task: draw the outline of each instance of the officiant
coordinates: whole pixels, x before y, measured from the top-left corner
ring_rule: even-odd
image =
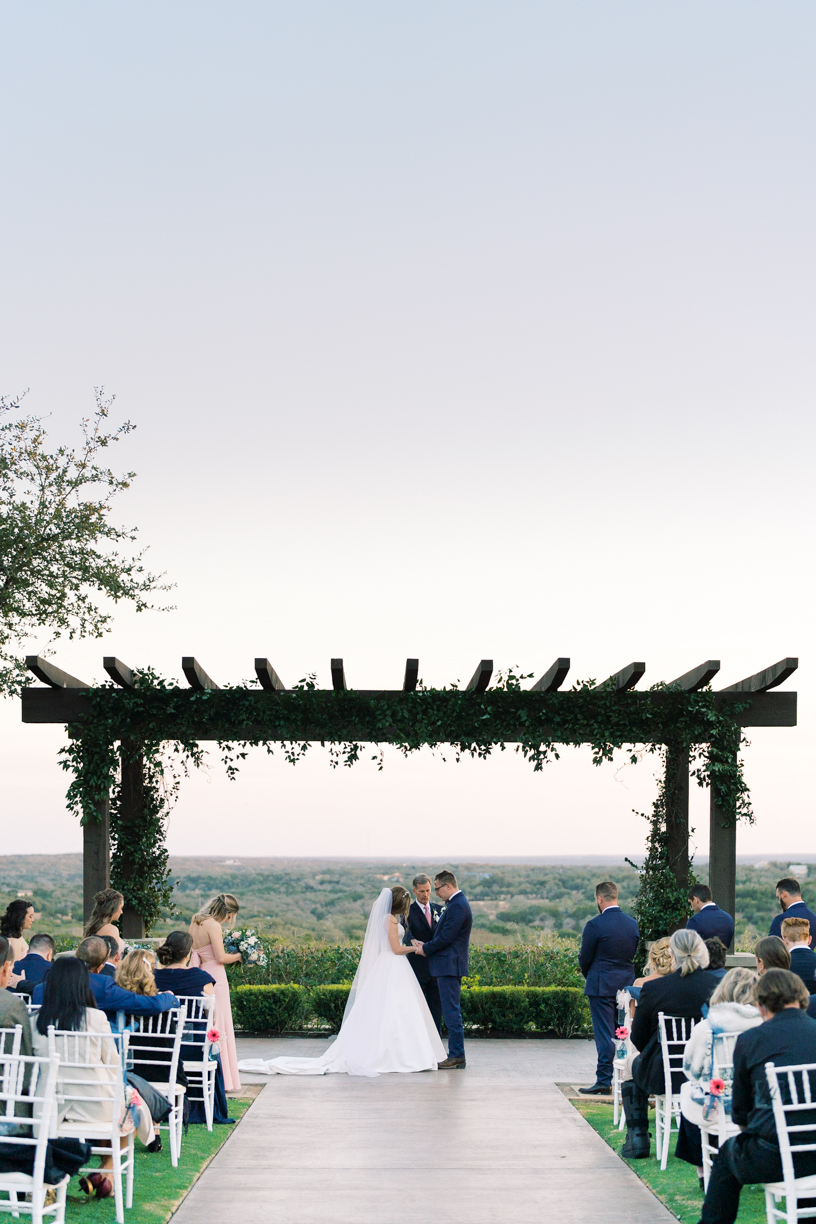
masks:
[[[425,874],[419,874],[413,878],[412,889],[414,900],[410,906],[407,918],[407,928],[403,943],[409,945],[413,938],[425,943],[431,940],[438,924],[441,907],[430,900],[432,887],[430,878]],[[431,976],[428,961],[424,956],[413,955],[408,958],[420,986],[437,1029],[441,1033],[442,1008],[437,980]]]

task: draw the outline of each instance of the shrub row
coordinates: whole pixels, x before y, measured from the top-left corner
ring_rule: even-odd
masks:
[[[573,938],[544,934],[538,943],[470,948],[470,982],[475,986],[540,986],[584,987],[577,965],[578,941]],[[294,984],[306,986],[349,984],[354,978],[362,945],[353,943],[343,944],[312,943],[292,946],[261,939],[268,963],[265,967],[229,966],[231,985]]]
[[[544,1033],[563,1038],[587,1035],[592,1031],[588,1006],[582,991],[571,987],[469,987],[462,990],[462,1011],[465,1028],[483,1033]],[[303,1030],[308,1027],[338,1032],[350,989],[349,985],[326,985],[309,988],[295,984],[240,986],[232,990],[232,1010],[236,1027],[248,1032],[278,1032]]]

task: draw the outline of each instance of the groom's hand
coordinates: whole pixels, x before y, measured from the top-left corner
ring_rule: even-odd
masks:
[[[425,956],[424,949],[422,942],[416,939],[412,939],[412,945],[416,953],[424,957]]]

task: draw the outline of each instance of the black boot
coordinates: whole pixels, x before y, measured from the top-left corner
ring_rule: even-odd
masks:
[[[632,1080],[621,1084],[621,1094],[627,1126],[627,1135],[621,1154],[624,1158],[633,1159],[649,1158],[650,1152],[650,1138],[648,1130],[648,1096],[636,1087]]]

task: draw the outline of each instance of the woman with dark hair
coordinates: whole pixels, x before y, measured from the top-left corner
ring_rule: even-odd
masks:
[[[757,973],[761,976],[770,969],[777,969],[790,970],[791,962],[790,954],[783,940],[778,936],[766,936],[757,941],[754,948],[754,954],[756,961]]]
[[[77,1085],[82,1083],[112,1085],[121,1074],[120,1056],[111,1037],[110,1024],[104,1012],[97,1009],[90,985],[87,965],[77,957],[59,957],[43,983],[43,1001],[32,1032],[35,1056],[49,1057],[48,1028],[72,1032],[86,1032],[96,1035],[87,1045],[88,1067],[70,1066],[66,1086],[61,1085],[58,1075],[58,1096],[67,1087],[70,1094],[77,1093]],[[59,1122],[110,1123],[113,1100],[98,1099],[84,1100],[70,1099],[59,1107]],[[137,1113],[137,1134],[145,1146],[154,1143],[155,1134],[149,1112],[139,1098],[128,1089],[128,1096]],[[113,1193],[113,1182],[101,1172],[93,1172],[81,1178],[80,1185],[85,1193],[101,1198]],[[67,1038],[56,1036],[56,1052],[65,1060],[76,1058],[75,1051],[67,1049]],[[103,1156],[99,1165],[103,1169],[112,1168],[112,1156]]]
[[[94,898],[95,904],[90,918],[84,927],[84,938],[94,935],[115,937],[119,945],[120,952],[124,953],[125,944],[121,937],[116,923],[122,915],[124,907],[124,896],[115,889],[106,889],[97,893]]]
[[[10,902],[0,921],[0,934],[8,940],[14,954],[13,959],[16,963],[28,954],[28,944],[23,933],[33,925],[34,907],[32,902],[24,899],[17,899]]]

